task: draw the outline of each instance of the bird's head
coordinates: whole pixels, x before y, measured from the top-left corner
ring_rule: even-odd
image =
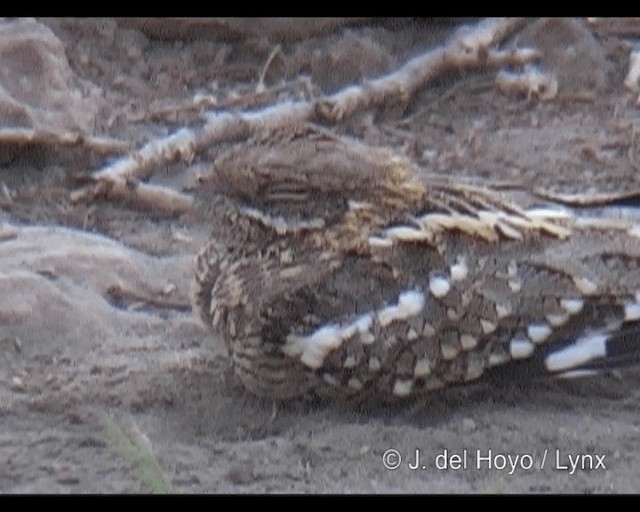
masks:
[[[305,126],[297,130],[275,131],[255,139],[218,157],[211,172],[201,178],[202,189],[223,197],[228,208],[227,219],[234,223],[246,223],[269,240],[309,235],[319,240],[323,235],[364,239],[375,229],[407,214],[423,201],[426,189],[416,178],[409,162],[384,149],[367,146],[353,139],[338,137],[317,128]]]

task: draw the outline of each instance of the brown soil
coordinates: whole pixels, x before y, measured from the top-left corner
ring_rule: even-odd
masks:
[[[640,371],[632,369],[584,381],[480,385],[395,404],[296,403],[275,405],[247,395],[228,373],[224,350],[192,314],[189,302],[193,256],[208,236],[207,224],[196,214],[169,219],[116,204],[70,205],[67,194],[88,174],[118,157],[79,145],[24,141],[0,146],[0,492],[145,492],[170,488],[176,492],[458,493],[463,492],[637,492],[640,479]],[[213,20],[146,20],[43,19],[0,21],[0,124],[51,132],[67,130],[116,139],[134,148],[184,126],[198,125],[203,107],[242,108],[327,93],[394,70],[409,58],[445,41],[456,26],[453,20],[333,20],[286,29],[288,21]],[[508,42],[543,50],[542,68],[556,74],[559,94],[549,101],[502,93],[494,86],[495,72],[453,73],[428,86],[405,108],[363,113],[339,128],[370,143],[394,147],[433,172],[519,182],[566,191],[624,190],[639,185],[637,137],[640,115],[635,98],[623,87],[630,49],[616,30],[592,30],[584,20],[533,21]],[[157,169],[151,181],[187,192],[221,147],[215,147],[192,162]],[[277,44],[281,45],[264,74],[264,90],[281,90],[263,101],[255,92],[261,71]],[[134,444],[146,450],[160,478],[149,479]],[[385,469],[383,455],[393,448],[404,458],[398,470]],[[456,468],[456,456],[466,454],[466,467]],[[420,455],[419,469],[412,469],[417,449]],[[193,100],[197,94],[207,99],[201,107]]]

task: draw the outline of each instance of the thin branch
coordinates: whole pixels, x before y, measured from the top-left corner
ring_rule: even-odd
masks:
[[[587,18],[587,25],[601,36],[609,36],[636,37],[640,35],[640,18],[638,17],[610,18],[594,18]]]
[[[275,58],[281,51],[280,45],[276,45],[272,50],[260,72],[257,86],[256,87],[256,93],[260,93],[265,91],[264,81],[267,72],[271,64]]]
[[[118,284],[109,287],[106,293],[112,299],[117,301],[130,303],[132,305],[144,305],[159,308],[172,309],[180,311],[189,311],[191,307],[190,301],[179,298],[168,298],[162,295],[146,293],[135,288],[131,288]]]
[[[568,194],[560,193],[554,193],[553,191],[541,189],[534,189],[533,193],[537,196],[555,202],[573,206],[600,206],[620,204],[631,202],[637,202],[640,198],[640,189],[630,190],[619,192],[591,193],[587,194],[581,193],[572,193]]]
[[[129,143],[115,139],[103,137],[86,136],[76,132],[66,131],[53,132],[26,128],[0,128],[0,145],[22,145],[29,144],[49,146],[75,146],[87,148],[91,151],[101,155],[106,155],[128,151],[131,147]]]
[[[509,51],[510,52],[490,50],[490,46],[496,44],[524,22],[519,19],[488,19],[471,28],[461,27],[449,44],[413,58],[395,72],[359,86],[352,86],[318,102],[317,111],[320,116],[335,122],[351,116],[357,111],[391,103],[407,104],[417,91],[425,86],[429,81],[449,71],[485,67],[498,67],[508,65],[522,65],[539,58],[538,53],[529,49]]]
[[[100,198],[106,198],[111,201],[122,202],[136,209],[146,210],[162,216],[173,216],[190,211],[193,206],[193,198],[166,187],[120,180],[101,180],[96,185],[75,191],[71,193],[71,201],[75,203]]]

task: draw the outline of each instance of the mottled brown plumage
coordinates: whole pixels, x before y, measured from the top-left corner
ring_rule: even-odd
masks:
[[[219,157],[203,185],[216,213],[213,240],[197,256],[194,302],[204,321],[225,341],[236,375],[251,392],[275,398],[289,398],[314,392],[377,393],[403,396],[476,379],[493,367],[527,363],[531,369],[563,376],[635,360],[639,352],[633,344],[640,316],[640,222],[633,212],[610,203],[596,207],[569,208],[521,191],[505,192],[424,177],[412,163],[387,151],[307,126],[270,133]]]

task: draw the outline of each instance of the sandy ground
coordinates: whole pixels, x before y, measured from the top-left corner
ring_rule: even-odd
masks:
[[[207,222],[195,214],[169,219],[114,204],[70,205],[67,196],[80,179],[119,155],[41,142],[13,144],[3,140],[0,159],[0,493],[150,492],[155,491],[233,493],[376,493],[637,492],[640,479],[640,371],[631,369],[589,380],[566,382],[490,382],[394,404],[270,403],[247,395],[228,373],[224,350],[192,314],[189,302],[193,256],[208,234]],[[196,95],[225,109],[263,106],[278,99],[297,99],[328,92],[396,68],[409,58],[447,39],[453,24],[419,19],[368,23],[337,19],[305,40],[297,33],[266,32],[263,24],[237,21],[215,25],[176,23],[168,30],[140,20],[0,20],[1,125],[54,131],[68,130],[117,139],[135,148],[154,137],[200,122]],[[425,88],[406,108],[359,115],[342,128],[370,143],[392,146],[434,172],[523,182],[556,190],[618,190],[639,186],[637,134],[640,127],[640,111],[623,85],[630,50],[616,33],[595,33],[582,21],[532,22],[509,41],[543,50],[543,68],[557,74],[558,97],[546,102],[499,92],[494,85],[495,71],[450,75]],[[157,170],[152,181],[187,191],[193,187],[195,176],[222,148],[213,148],[193,162]],[[265,90],[278,92],[262,100],[255,95],[257,81],[277,43],[281,47],[263,74]],[[153,304],[136,296],[155,297]]]

